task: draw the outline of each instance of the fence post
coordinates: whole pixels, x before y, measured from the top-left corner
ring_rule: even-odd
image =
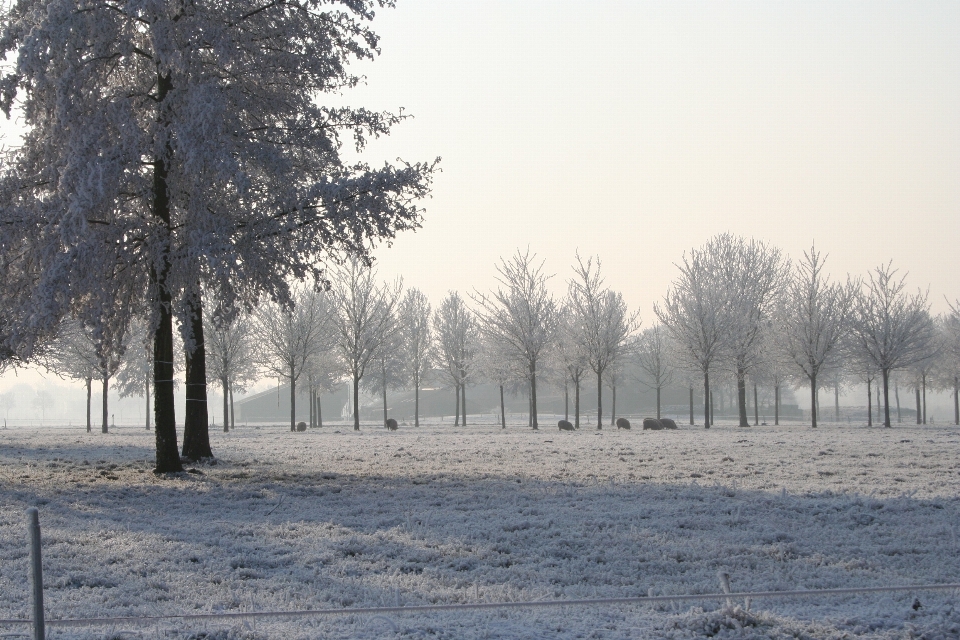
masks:
[[[26,510],[28,518],[28,530],[30,541],[30,573],[31,595],[31,614],[33,626],[33,640],[45,640],[45,627],[43,601],[43,591],[41,549],[41,541],[39,521],[39,513],[37,507],[31,507]]]

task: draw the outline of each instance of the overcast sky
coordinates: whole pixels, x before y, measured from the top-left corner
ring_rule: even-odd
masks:
[[[768,241],[796,258],[813,243],[830,255],[828,269],[833,275],[860,274],[892,259],[914,287],[929,287],[935,312],[946,309],[943,297],[960,298],[960,116],[960,2],[788,2],[692,3],[666,2],[398,0],[396,9],[380,11],[374,23],[382,38],[380,59],[362,66],[368,85],[346,96],[349,103],[410,112],[415,116],[368,150],[370,161],[443,159],[421,230],[377,252],[382,275],[401,274],[437,302],[448,289],[490,288],[497,259],[528,246],[544,259],[561,292],[575,254],[600,256],[610,285],[622,291],[648,325],[653,321],[652,304],[665,293],[682,253],[725,231]]]
[[[947,308],[943,298],[960,299],[960,2],[670,2],[398,0],[396,8],[379,10],[374,26],[382,37],[380,58],[359,66],[368,83],[343,98],[349,104],[408,112],[415,116],[369,147],[364,158],[373,163],[443,159],[421,228],[376,251],[380,273],[424,290],[436,306],[447,290],[490,289],[498,259],[528,247],[544,259],[557,293],[562,293],[575,253],[600,256],[609,285],[621,291],[648,327],[654,320],[651,306],[665,294],[682,253],[725,231],[769,241],[796,259],[813,242],[830,257],[827,267],[834,276],[859,275],[891,258],[915,287],[929,288],[935,313]]]

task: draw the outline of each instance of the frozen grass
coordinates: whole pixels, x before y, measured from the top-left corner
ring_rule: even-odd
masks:
[[[527,600],[718,592],[717,571],[730,572],[734,591],[811,589],[959,582],[958,528],[960,524],[960,430],[950,427],[851,428],[847,426],[693,427],[657,432],[582,429],[578,432],[479,425],[457,428],[447,423],[388,432],[371,424],[357,434],[346,424],[291,434],[286,426],[240,427],[230,435],[211,430],[217,464],[196,465],[191,473],[156,477],[152,472],[153,434],[134,427],[89,435],[80,427],[0,430],[0,618],[27,617],[25,508],[40,507],[48,617],[55,618]],[[51,629],[55,638],[706,638],[947,638],[960,636],[956,592],[754,601],[751,611],[708,600],[699,605],[642,605],[380,616],[349,615],[311,620],[165,624],[99,629]]]

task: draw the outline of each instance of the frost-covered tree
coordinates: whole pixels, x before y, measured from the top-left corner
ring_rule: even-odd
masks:
[[[389,317],[389,321],[383,326],[381,340],[372,359],[373,375],[367,375],[367,386],[370,392],[382,397],[383,424],[386,429],[388,418],[388,405],[387,396],[389,390],[400,389],[407,385],[408,378],[402,355],[403,344],[395,308]]]
[[[400,305],[398,322],[402,343],[402,353],[410,383],[414,386],[415,404],[415,426],[419,426],[419,392],[423,382],[424,375],[430,370],[433,339],[431,331],[431,306],[425,295],[416,288],[409,288]]]
[[[604,286],[604,281],[600,274],[600,261],[589,258],[585,263],[577,254],[577,265],[573,267],[575,276],[568,281],[568,299],[575,339],[583,345],[586,362],[597,378],[597,395],[598,407],[597,430],[602,429],[602,397],[603,377],[607,369],[624,358],[633,346],[634,334],[639,327],[638,312],[630,312],[621,294]]]
[[[855,284],[830,283],[823,270],[824,260],[813,246],[809,252],[804,252],[804,259],[799,263],[788,281],[776,320],[776,329],[778,342],[785,355],[805,377],[811,388],[811,417],[812,427],[817,427],[818,410],[817,393],[823,382],[819,376],[828,368],[837,365],[851,307],[855,298]]]
[[[549,277],[543,273],[543,263],[535,264],[536,256],[528,251],[524,253],[519,252],[509,260],[503,259],[497,267],[499,288],[487,294],[476,292],[471,296],[478,306],[477,314],[481,333],[503,347],[511,359],[523,363],[530,391],[530,422],[533,429],[538,429],[537,406],[537,377],[538,367],[554,342],[558,316],[555,300],[545,287]]]
[[[227,432],[234,426],[233,417],[233,391],[243,392],[247,384],[256,380],[257,374],[257,353],[254,342],[254,321],[250,316],[242,315],[231,318],[222,317],[209,311],[206,315],[206,323],[209,328],[205,334],[206,354],[206,372],[213,384],[219,386],[223,393],[223,431]]]
[[[516,358],[516,355],[507,344],[498,342],[492,336],[479,334],[478,354],[475,366],[481,376],[488,381],[498,386],[500,406],[501,428],[506,429],[504,389],[508,389],[512,392],[527,379],[526,367],[524,363]]]
[[[290,280],[324,278],[325,263],[347,252],[367,256],[372,242],[419,225],[418,199],[426,193],[433,165],[370,166],[342,161],[340,151],[347,141],[361,151],[369,138],[386,134],[402,117],[358,108],[323,106],[323,94],[339,94],[360,82],[347,68],[352,60],[372,59],[378,52],[378,39],[368,26],[379,3],[372,0],[312,0],[205,2],[150,0],[142,2],[20,0],[5,12],[0,49],[10,62],[0,81],[0,105],[9,117],[15,107],[26,130],[22,145],[9,153],[0,176],[0,265],[25,291],[8,297],[13,287],[3,287],[3,301],[17,324],[8,347],[25,356],[79,305],[95,305],[99,292],[125,287],[142,293],[154,332],[154,383],[158,472],[179,471],[172,383],[173,313],[181,319],[193,355],[194,328],[203,314],[196,292],[203,286],[225,307],[252,306],[265,295],[285,305],[291,302]]]
[[[352,382],[352,400],[355,431],[360,429],[359,396],[360,385],[368,367],[382,345],[390,336],[394,323],[394,314],[400,299],[402,286],[399,281],[393,285],[377,285],[375,270],[358,259],[351,259],[334,271],[330,293],[335,308],[333,341]]]
[[[457,399],[455,425],[463,424],[467,425],[466,400],[466,385],[474,373],[478,339],[477,322],[472,312],[457,292],[451,291],[436,310],[433,317],[433,333],[435,337],[435,353],[433,358],[445,376],[453,385]]]
[[[150,392],[152,377],[152,345],[150,340],[148,324],[141,318],[136,318],[131,322],[130,337],[122,363],[116,377],[116,388],[120,398],[136,396],[145,398],[145,429],[149,431],[151,422],[150,415]]]
[[[705,429],[711,425],[710,373],[717,361],[729,351],[729,336],[734,330],[733,322],[734,316],[729,309],[731,302],[721,268],[725,256],[717,256],[709,247],[695,249],[684,255],[678,267],[681,274],[672,283],[662,302],[654,305],[654,311],[660,321],[669,332],[677,347],[678,362],[682,368],[699,372],[703,381],[704,397]]]
[[[949,303],[950,311],[943,317],[940,326],[943,349],[939,374],[943,382],[943,386],[951,390],[953,395],[955,424],[960,426],[960,300]]]
[[[909,367],[931,355],[935,349],[936,326],[929,312],[929,306],[926,293],[919,291],[915,294],[908,294],[905,290],[905,277],[897,278],[897,270],[890,263],[877,268],[869,274],[855,300],[851,325],[851,347],[858,362],[862,363],[861,370],[879,374],[883,387],[884,415],[884,427],[890,427],[889,402],[889,377],[891,371]]]
[[[92,387],[92,380],[99,376],[99,361],[95,343],[90,330],[84,328],[79,321],[69,320],[62,324],[58,333],[39,362],[47,369],[62,377],[84,382],[86,389],[86,424],[88,433],[92,431],[91,409]]]
[[[661,396],[663,388],[673,383],[675,372],[671,357],[671,347],[668,333],[659,323],[641,332],[633,358],[640,372],[638,379],[640,383],[656,392],[656,409],[657,419],[661,418]]]
[[[574,388],[574,427],[579,430],[581,411],[580,392],[589,368],[585,346],[580,341],[578,337],[577,326],[570,315],[565,315],[559,322],[554,357],[557,361],[556,368],[563,371],[565,379],[564,387],[571,383]]]
[[[261,370],[270,375],[289,380],[291,409],[290,418],[290,431],[296,431],[296,394],[297,382],[304,373],[311,360],[330,347],[332,342],[331,335],[333,310],[327,293],[306,287],[301,287],[295,290],[292,309],[273,302],[265,303],[255,312],[253,330],[256,342],[256,358]]]

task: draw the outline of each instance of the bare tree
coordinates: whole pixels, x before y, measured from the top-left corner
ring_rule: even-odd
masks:
[[[467,423],[465,387],[473,371],[477,351],[478,333],[476,319],[457,292],[450,292],[433,315],[433,331],[436,338],[434,360],[454,386],[457,402],[457,414],[454,424],[459,425],[462,412],[462,423],[465,427]]]
[[[960,299],[954,303],[948,303],[951,311],[945,315],[940,323],[943,349],[943,356],[941,360],[940,375],[944,383],[944,387],[949,388],[952,392],[954,404],[954,423],[960,426]]]
[[[58,334],[39,361],[42,366],[62,377],[84,381],[86,389],[86,419],[87,433],[92,431],[91,409],[92,379],[99,376],[99,361],[95,343],[90,330],[83,327],[81,323],[75,320],[68,320],[61,324]]]
[[[534,264],[535,256],[528,251],[523,254],[519,252],[508,261],[503,259],[497,267],[498,275],[497,279],[501,286],[497,291],[486,294],[476,292],[471,296],[478,305],[479,327],[482,333],[505,348],[510,357],[524,364],[530,390],[530,415],[531,427],[538,430],[537,405],[537,373],[540,362],[554,341],[558,318],[556,303],[545,286],[549,277],[543,273],[543,263]]]
[[[823,271],[824,262],[814,247],[804,254],[804,260],[799,263],[788,284],[776,320],[779,343],[788,359],[806,378],[811,390],[811,415],[812,427],[817,427],[818,410],[817,393],[822,382],[819,378],[824,369],[836,363],[841,351],[842,342],[851,307],[855,298],[855,285],[848,280],[847,284],[830,283]]]
[[[379,286],[376,282],[376,273],[367,265],[354,257],[336,270],[332,279],[331,294],[336,311],[334,340],[342,361],[352,379],[354,430],[360,430],[359,395],[360,385],[368,366],[382,344],[389,335],[395,309],[399,302],[402,286],[399,281],[392,285]]]
[[[584,345],[579,341],[574,321],[570,316],[566,316],[558,325],[558,339],[556,345],[555,357],[558,362],[558,367],[564,371],[566,381],[574,386],[574,425],[576,429],[580,429],[580,418],[581,414],[580,399],[581,386],[586,377],[589,367]]]
[[[679,363],[682,367],[698,371],[703,378],[704,398],[705,428],[710,428],[711,421],[710,372],[715,363],[727,350],[733,315],[728,308],[731,303],[719,266],[727,256],[718,256],[708,247],[699,250],[695,249],[684,255],[678,267],[681,274],[672,284],[661,304],[655,304],[654,312],[676,343]]]
[[[575,276],[568,283],[568,297],[576,339],[583,345],[587,364],[597,377],[597,389],[598,413],[597,430],[602,429],[602,398],[603,376],[608,367],[623,359],[631,349],[634,335],[640,324],[637,312],[629,312],[621,294],[605,287],[600,272],[600,261],[589,258],[585,264],[578,254],[577,264],[574,268]]]
[[[880,374],[883,386],[884,406],[884,427],[890,427],[889,404],[889,377],[892,370],[906,368],[930,356],[934,351],[935,324],[929,313],[929,306],[926,293],[920,291],[912,295],[905,293],[904,278],[897,278],[897,272],[890,262],[869,274],[856,298],[851,328],[853,348],[858,359]]]
[[[383,422],[384,427],[388,427],[388,405],[387,398],[388,390],[403,388],[407,382],[407,375],[402,356],[402,341],[399,329],[399,324],[395,315],[391,312],[389,322],[385,323],[382,329],[381,341],[373,356],[372,361],[375,375],[367,377],[369,382],[366,386],[373,394],[382,396]]]
[[[152,379],[153,351],[149,326],[146,320],[140,316],[132,320],[131,325],[129,342],[123,360],[116,376],[116,389],[120,398],[136,396],[144,398],[145,406],[145,429],[149,432],[151,423],[151,396],[150,392]]]
[[[431,306],[425,295],[416,288],[410,288],[406,293],[400,305],[399,318],[399,326],[402,339],[402,351],[410,382],[414,386],[415,398],[415,426],[419,426],[419,392],[422,385],[424,376],[431,366],[432,341],[431,324]]]
[[[675,375],[670,356],[671,349],[667,332],[659,323],[642,332],[636,348],[634,359],[641,374],[638,378],[640,383],[656,392],[656,411],[657,419],[661,418],[661,397],[663,388],[672,383]]]
[[[296,431],[296,394],[297,382],[306,370],[311,360],[324,350],[330,347],[330,322],[332,310],[328,294],[310,288],[300,287],[294,291],[292,308],[286,308],[272,301],[264,304],[256,311],[253,326],[256,342],[256,359],[263,372],[288,380],[290,384],[290,430]]]
[[[257,353],[253,342],[255,327],[253,319],[248,316],[239,316],[227,319],[214,313],[208,313],[206,320],[209,329],[206,335],[206,371],[211,380],[220,387],[223,393],[223,431],[227,432],[234,427],[233,414],[233,391],[244,392],[246,384],[255,380],[257,373]]]

